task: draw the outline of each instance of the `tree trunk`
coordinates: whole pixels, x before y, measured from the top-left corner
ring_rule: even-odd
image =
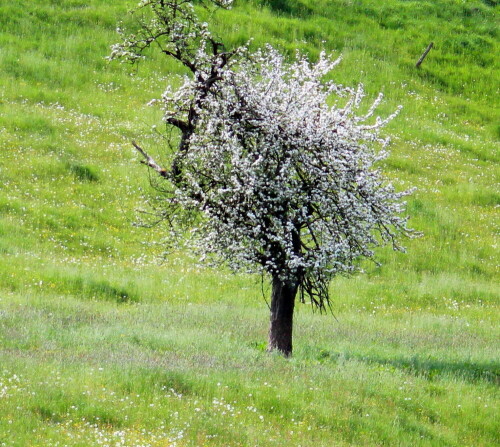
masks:
[[[268,344],[268,353],[277,350],[287,357],[292,355],[292,341],[293,315],[295,300],[298,288],[298,284],[289,281],[283,282],[275,275],[272,284],[271,311],[270,320],[270,326]]]

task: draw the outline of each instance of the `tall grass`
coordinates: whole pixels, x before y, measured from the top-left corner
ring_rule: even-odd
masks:
[[[324,48],[344,57],[333,78],[349,86],[363,81],[371,97],[381,90],[387,95],[382,114],[402,103],[403,113],[387,130],[393,137],[392,154],[383,167],[400,188],[419,187],[407,204],[412,226],[424,232],[424,238],[408,242],[406,256],[383,248],[377,255],[382,265],[365,264],[366,274],[332,283],[335,317],[316,315],[305,305],[297,309],[294,358],[289,361],[264,353],[268,315],[259,278],[200,268],[187,253],[173,253],[160,262],[165,228],[146,229],[133,225],[149,191],[148,177],[129,145],[133,137],[160,156],[165,144],[150,126],[161,125],[160,112],[145,105],[183,70],[153,54],[135,71],[105,61],[118,19],[128,21],[125,3],[81,0],[0,2],[0,446],[40,445],[228,445],[494,445],[498,443],[498,269],[499,141],[497,4],[491,1],[277,1],[244,1],[211,19],[229,45],[254,37],[254,47],[270,42],[293,57],[297,48],[314,58]],[[413,65],[431,40],[436,45],[418,71]]]

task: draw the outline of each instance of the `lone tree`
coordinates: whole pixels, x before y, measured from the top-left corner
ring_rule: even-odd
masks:
[[[287,356],[292,352],[293,313],[297,295],[303,303],[307,299],[322,311],[329,306],[329,283],[336,274],[351,274],[358,270],[357,260],[374,256],[373,247],[387,243],[400,250],[396,236],[410,234],[403,212],[405,203],[400,200],[409,192],[396,192],[373,165],[386,156],[387,140],[381,139],[378,132],[396,113],[383,120],[379,118],[369,122],[382,98],[378,97],[365,115],[356,114],[364,95],[362,85],[353,90],[323,79],[337,63],[323,53],[315,64],[299,54],[294,62],[288,64],[278,51],[269,47],[251,53],[246,45],[228,50],[208,29],[207,24],[200,21],[191,2],[184,0],[145,0],[138,5],[143,14],[136,34],[126,36],[112,48],[111,58],[122,58],[134,63],[142,58],[146,49],[155,45],[166,56],[177,60],[189,70],[183,85],[175,91],[169,87],[158,102],[162,106],[167,127],[176,129],[172,136],[175,148],[168,166],[160,166],[140,145],[133,143],[144,158],[143,162],[162,177],[160,213],[174,229],[187,225],[191,229],[188,243],[202,254],[207,254],[237,271],[241,270],[269,275],[272,285],[268,350],[277,350]],[[202,5],[229,8],[231,0],[209,0]]]

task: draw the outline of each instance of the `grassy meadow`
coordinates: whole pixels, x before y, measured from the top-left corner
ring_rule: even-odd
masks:
[[[383,163],[386,174],[401,188],[418,187],[407,203],[412,227],[425,233],[422,238],[406,242],[407,254],[378,250],[379,266],[367,264],[365,274],[332,282],[333,315],[319,315],[303,304],[296,311],[293,359],[265,353],[269,310],[262,295],[260,278],[201,267],[185,252],[162,255],[166,229],[159,226],[149,229],[135,225],[150,190],[148,174],[129,144],[133,138],[161,159],[163,140],[151,127],[161,128],[161,111],[146,105],[183,71],[153,54],[136,69],[106,60],[118,20],[131,21],[125,12],[135,2],[96,0],[0,0],[0,446],[265,446],[492,446],[500,444],[499,274],[498,263],[500,116],[499,6],[497,0],[288,0],[237,0],[234,8],[209,19],[228,43],[239,43],[253,37],[255,48],[269,42],[292,56],[297,48],[315,58],[323,48],[344,58],[332,76],[342,85],[364,84],[371,99],[381,90],[387,98],[380,113],[390,113],[401,103],[404,111],[385,130],[393,139],[391,156]],[[414,64],[431,40],[436,45],[418,70]]]

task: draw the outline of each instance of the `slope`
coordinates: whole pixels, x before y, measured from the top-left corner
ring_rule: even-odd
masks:
[[[255,47],[270,41],[292,56],[297,48],[314,58],[323,47],[344,57],[333,77],[348,86],[362,81],[371,95],[383,90],[387,100],[383,112],[403,104],[403,113],[386,131],[393,136],[392,154],[384,168],[401,187],[418,186],[408,205],[413,226],[426,234],[422,239],[407,242],[408,255],[380,250],[381,267],[366,265],[367,275],[333,282],[336,319],[301,308],[297,319],[295,358],[289,362],[262,353],[267,327],[267,308],[261,296],[259,278],[199,269],[186,254],[176,253],[159,264],[164,228],[145,229],[133,225],[149,193],[148,178],[128,144],[133,137],[161,155],[162,139],[150,127],[161,124],[159,111],[146,106],[181,70],[153,56],[135,71],[105,62],[118,19],[127,20],[126,5],[94,0],[0,2],[0,180],[0,343],[1,381],[0,440],[9,445],[89,444],[97,439],[124,440],[130,445],[172,443],[179,445],[364,445],[368,444],[491,445],[498,440],[493,410],[498,401],[498,276],[497,263],[499,110],[498,105],[498,7],[494,1],[284,1],[245,1],[214,18],[218,32],[234,43],[253,37]],[[419,70],[413,65],[431,40],[436,45]]]

